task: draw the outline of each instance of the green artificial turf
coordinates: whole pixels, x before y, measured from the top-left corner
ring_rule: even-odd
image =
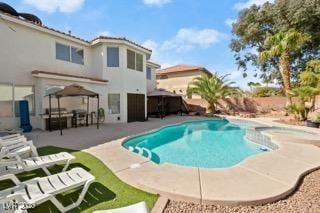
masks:
[[[50,154],[64,151],[69,152],[75,156],[76,158],[71,164],[69,168],[82,167],[88,171],[96,177],[95,183],[92,183],[81,205],[69,212],[91,212],[95,210],[103,210],[121,207],[133,204],[141,201],[145,201],[150,209],[154,206],[158,196],[153,194],[147,193],[126,184],[120,180],[99,160],[93,156],[87,153],[75,150],[72,150],[50,146],[38,149],[39,154],[42,155]],[[56,196],[64,205],[68,205],[77,199],[81,189],[80,189]],[[45,213],[54,212],[59,212],[50,201],[40,205],[33,209],[29,209],[28,212],[47,212]],[[39,176],[45,176],[45,173],[41,170],[25,173],[18,175],[19,180],[25,180]],[[9,182],[3,181],[0,184],[2,189],[13,184]],[[61,171],[62,166],[56,166],[49,171],[56,172]]]

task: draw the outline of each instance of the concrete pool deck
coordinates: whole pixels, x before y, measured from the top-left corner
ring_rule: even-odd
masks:
[[[125,149],[121,144],[127,137],[117,139],[110,142],[91,147],[85,150],[83,150],[97,157],[111,169],[120,179],[129,184],[146,191],[157,193],[170,199],[196,202],[203,203],[213,203],[233,205],[242,204],[251,204],[256,205],[275,201],[288,195],[294,191],[298,183],[299,179],[307,173],[320,167],[320,149],[314,145],[301,143],[294,143],[283,135],[275,135],[267,132],[266,136],[280,147],[276,150],[252,156],[232,167],[219,169],[210,169],[185,167],[166,163],[159,165],[144,157]],[[241,121],[246,120],[258,122],[265,125],[294,128],[292,126],[284,125],[280,125],[267,119],[257,118],[259,119],[241,119]],[[310,128],[302,128],[298,127],[297,129],[313,132],[318,136],[320,135],[319,130],[310,130]],[[152,130],[147,127],[145,131]],[[179,123],[180,121],[168,123]],[[302,140],[300,136],[298,142]]]

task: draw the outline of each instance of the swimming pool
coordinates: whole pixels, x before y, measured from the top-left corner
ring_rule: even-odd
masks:
[[[263,146],[250,142],[245,139],[245,128],[241,128],[239,125],[232,123],[224,119],[218,119],[216,120],[211,120],[187,122],[182,124],[165,127],[153,132],[131,138],[125,141],[122,145],[126,148],[147,158],[149,158],[157,164],[168,163],[192,167],[213,168],[221,168],[233,166],[248,157],[257,154],[267,151],[269,151],[269,149]]]

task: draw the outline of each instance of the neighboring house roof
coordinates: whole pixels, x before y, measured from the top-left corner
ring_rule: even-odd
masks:
[[[149,52],[151,52],[153,51],[149,49],[144,47],[143,46],[136,43],[123,37],[124,38],[118,37],[100,36],[90,41],[86,40],[76,36],[61,31],[44,25],[43,24],[41,25],[34,23],[34,22],[23,19],[20,18],[0,11],[0,19],[11,21],[22,24],[23,23],[33,27],[33,28],[37,29],[41,28],[39,29],[47,30],[52,33],[57,33],[61,35],[71,39],[75,39],[83,43],[85,43],[88,45],[92,45],[94,41],[101,39],[106,39],[122,41],[127,42],[133,45],[143,49]]]
[[[85,76],[72,75],[68,74],[59,73],[44,71],[35,70],[31,72],[33,76],[39,77],[50,76],[55,77],[53,76],[67,77],[72,78],[83,79],[97,82],[106,83],[109,81],[107,80],[98,78],[94,78]]]
[[[209,75],[211,75],[213,74],[206,69],[206,68],[198,66],[188,65],[178,65],[174,66],[163,69],[157,71],[156,75],[160,76],[163,75],[174,73],[180,73],[194,71],[202,71]]]

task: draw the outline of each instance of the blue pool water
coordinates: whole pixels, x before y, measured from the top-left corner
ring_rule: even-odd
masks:
[[[165,127],[155,132],[150,133],[132,138],[124,142],[123,146],[130,150],[149,158],[156,163],[161,164],[166,162],[185,166],[211,168],[221,168],[233,166],[249,156],[264,152],[266,148],[248,141],[244,138],[245,134],[245,128],[243,128],[226,120],[220,120],[198,121],[185,123],[183,124]]]

